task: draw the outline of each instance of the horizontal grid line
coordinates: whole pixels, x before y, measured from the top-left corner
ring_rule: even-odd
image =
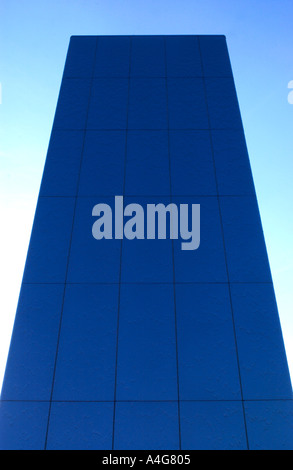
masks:
[[[173,79],[192,79],[213,78],[218,79],[220,78],[233,79],[233,75],[175,75],[171,75],[132,75],[131,76],[127,75],[116,75],[94,76],[92,80],[111,79],[141,79],[164,79],[168,78]],[[90,80],[92,77],[84,76],[66,76],[65,74],[64,79],[67,80]]]
[[[248,284],[258,284],[262,285],[263,284],[267,284],[271,285],[274,283],[271,281],[229,281],[231,282],[225,281],[176,281],[175,284],[183,285],[188,284],[194,285],[201,284],[205,285],[216,284],[243,284],[247,285]],[[173,281],[168,282],[168,281],[133,281],[121,281],[120,284],[139,285],[173,285]],[[97,282],[93,281],[75,282],[66,281],[67,286],[71,284],[74,285],[115,285],[119,284],[119,281],[113,282]],[[66,282],[31,282],[23,281],[22,285],[62,285]]]
[[[217,194],[172,194],[172,198],[182,197],[183,198],[192,198],[197,197],[206,198],[204,197],[211,198],[217,198]],[[124,194],[123,197],[125,198],[129,197],[144,198],[148,197],[151,198],[166,198],[170,199],[170,195],[166,194],[151,195],[149,194]],[[83,195],[79,194],[76,198],[91,198],[95,197],[112,198],[118,195],[121,195],[121,191],[114,194],[97,194]],[[255,193],[250,194],[219,194],[219,197],[229,197],[250,198],[255,198]],[[52,195],[40,194],[39,197],[42,198],[75,198],[75,196],[67,195]]]
[[[180,399],[179,402],[237,402],[242,403],[242,401],[247,402],[277,402],[282,401],[293,402],[293,398],[270,398],[266,399],[205,399]],[[114,403],[114,400],[51,400],[47,400],[11,399],[1,399],[0,403],[8,402],[25,403]],[[177,403],[179,399],[161,400],[133,400],[122,400],[116,399],[115,402],[126,403]]]
[[[59,127],[53,124],[53,131],[96,131],[153,131],[168,131],[168,128],[130,128],[128,129],[124,127],[122,128],[82,128],[84,127],[78,128],[67,128]],[[210,129],[206,127],[188,128],[170,128],[169,131],[210,131],[208,130],[215,131],[243,131],[243,126],[238,126],[240,127],[236,127],[230,128],[231,127],[221,128],[212,128]]]
[[[177,34],[124,34],[120,35],[114,34],[104,34],[94,35],[90,34],[84,35],[78,34],[74,34],[70,37],[75,38],[87,37],[92,38],[119,38],[123,37],[124,38],[134,38],[132,39],[141,38],[161,38],[159,39],[167,38],[165,39],[172,38],[187,38],[185,37],[192,38],[208,38],[206,37],[213,38],[226,38],[226,35],[222,34],[184,34]]]

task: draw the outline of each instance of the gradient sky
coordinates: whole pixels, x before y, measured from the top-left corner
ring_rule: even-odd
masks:
[[[293,80],[293,0],[60,0],[2,0],[0,8],[0,80],[2,91],[2,102],[0,106],[0,213],[1,217],[0,248],[0,385],[3,376],[34,214],[69,41],[70,35],[129,34],[226,34],[227,40],[261,215],[291,375],[293,377],[293,141],[293,104],[289,104],[289,82]]]

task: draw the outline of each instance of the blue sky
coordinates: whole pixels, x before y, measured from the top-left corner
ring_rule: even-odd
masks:
[[[0,299],[0,381],[2,381],[36,203],[50,135],[70,35],[129,34],[226,34],[238,96],[267,246],[290,370],[293,378],[293,183],[293,105],[288,102],[288,84],[293,78],[293,0],[96,0],[2,0],[0,8],[0,80],[2,91],[2,102],[0,106],[0,206],[1,220],[0,243],[0,284],[2,288]]]

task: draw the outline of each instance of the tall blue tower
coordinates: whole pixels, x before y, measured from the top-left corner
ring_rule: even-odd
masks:
[[[71,38],[34,220],[1,397],[1,449],[8,449],[293,449],[293,410],[292,391],[272,281],[232,72],[224,36],[192,36],[75,36]],[[126,237],[122,227],[130,218],[124,209],[132,203],[145,209],[148,204],[200,207],[200,245],[195,249],[183,250],[180,237],[138,237],[133,223],[133,237]],[[93,224],[98,218],[93,207],[102,203],[116,216],[115,235],[98,239],[93,236]],[[123,205],[118,218],[115,195]]]

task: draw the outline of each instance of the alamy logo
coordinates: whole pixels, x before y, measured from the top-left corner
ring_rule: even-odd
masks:
[[[98,217],[93,224],[92,229],[92,235],[96,240],[107,239],[121,239],[124,237],[129,240],[138,239],[165,239],[167,238],[174,239],[182,238],[181,247],[182,250],[194,250],[198,248],[200,244],[200,204],[180,204],[170,203],[166,205],[162,203],[156,204],[151,203],[146,205],[146,212],[141,204],[133,203],[124,206],[123,196],[115,196],[114,211],[114,221],[113,218],[112,209],[110,205],[103,203],[96,204],[92,210],[92,216]],[[188,219],[191,214],[191,220]]]

